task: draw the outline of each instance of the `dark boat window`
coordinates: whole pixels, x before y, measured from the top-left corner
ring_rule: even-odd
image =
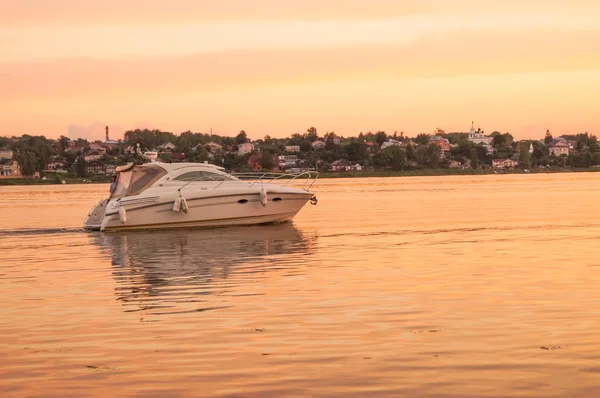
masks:
[[[173,181],[183,181],[188,182],[205,181],[230,181],[235,179],[226,174],[221,174],[208,171],[191,171],[180,175],[174,178]]]

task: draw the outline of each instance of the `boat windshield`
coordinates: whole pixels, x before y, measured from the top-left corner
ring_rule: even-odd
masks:
[[[117,182],[117,186],[113,195],[111,196],[114,198],[121,198],[121,197],[138,195],[151,186],[159,179],[167,173],[162,167],[154,165],[146,165],[142,167],[137,166],[124,172],[120,172]]]
[[[211,171],[197,170],[195,171],[190,171],[182,174],[174,178],[173,177],[173,181],[194,182],[219,181],[237,181],[236,178],[227,174],[216,173]]]

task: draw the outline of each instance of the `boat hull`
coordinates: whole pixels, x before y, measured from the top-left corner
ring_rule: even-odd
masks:
[[[101,230],[101,226],[107,207],[108,199],[104,199],[99,201],[96,205],[90,212],[87,216],[84,222],[84,229],[91,230]]]
[[[175,198],[150,198],[142,202],[133,200],[128,203],[109,203],[100,227],[101,231],[143,230],[152,229],[183,228],[210,228],[241,225],[251,225],[286,222],[292,219],[313,195],[303,190],[302,192],[269,192],[265,205],[261,201],[260,193],[249,194],[243,193],[218,196],[201,196],[185,198],[187,205],[187,213],[181,209],[177,211],[173,211]],[[124,216],[120,206],[125,209]]]

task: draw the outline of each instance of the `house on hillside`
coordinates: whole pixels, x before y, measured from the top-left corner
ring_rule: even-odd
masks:
[[[0,160],[6,159],[9,160],[13,159],[13,151],[8,149],[0,149]]]
[[[106,171],[105,166],[103,163],[96,161],[90,161],[86,166],[86,170],[87,174],[94,175],[101,174],[105,174]]]
[[[169,142],[159,145],[156,149],[156,153],[157,152],[161,154],[169,153],[173,153],[175,146],[173,143]]]
[[[330,171],[334,172],[351,171],[362,171],[362,166],[359,164],[353,164],[353,163],[349,161],[344,159],[340,159],[340,160],[335,161],[331,164],[330,169]]]
[[[102,153],[98,151],[93,151],[88,154],[84,156],[84,158],[86,162],[91,162],[96,161],[103,157],[104,155],[103,151]]]
[[[493,148],[492,143],[494,138],[492,137],[485,136],[481,129],[475,130],[473,121],[469,134],[468,140],[476,144],[481,144],[485,146],[488,153],[493,153]]]
[[[567,141],[567,140],[560,138],[552,141],[548,146],[548,150],[550,154],[556,156],[567,155],[571,152],[571,147]]]
[[[2,165],[0,165],[0,176],[7,177],[20,177],[21,175],[21,168],[17,161],[13,160],[12,160],[7,163]]]
[[[240,155],[244,155],[250,153],[254,150],[255,146],[255,144],[248,142],[238,145],[238,154]]]
[[[56,158],[48,163],[45,167],[44,170],[46,172],[55,172],[59,170],[64,170],[64,169],[66,165],[66,161],[62,159],[58,158]]]
[[[325,134],[324,139],[325,143],[326,142],[330,140],[336,145],[339,145],[341,142],[341,138],[336,135],[334,132]]]
[[[219,144],[211,141],[207,144],[206,145],[208,149],[211,153],[214,153],[220,150],[222,150],[222,146]]]
[[[381,146],[381,150],[394,146],[398,146],[402,148],[406,148],[406,144],[401,141],[399,141],[391,138],[387,141],[383,142]]]
[[[314,141],[312,144],[313,149],[318,150],[324,149],[326,147],[326,143],[320,140],[316,140],[318,141]]]
[[[448,139],[435,135],[437,136],[433,136],[429,139],[429,143],[437,145],[441,148],[442,152],[450,152],[450,144],[448,140]]]
[[[172,161],[175,162],[185,162],[187,159],[185,153],[181,153],[176,152],[172,153]]]
[[[292,153],[300,152],[300,146],[298,145],[287,145],[289,146],[285,146],[285,152]]]
[[[105,169],[105,173],[108,175],[111,175],[116,173],[116,165],[106,165]]]
[[[298,159],[297,155],[280,155],[278,157],[280,168],[285,169],[291,168],[292,167],[296,167],[298,164]]]
[[[92,152],[97,152],[103,155],[108,150],[102,145],[97,143],[93,143],[89,145],[89,151]]]
[[[503,169],[513,168],[517,166],[519,162],[511,159],[493,159],[492,162],[492,167],[498,169]]]

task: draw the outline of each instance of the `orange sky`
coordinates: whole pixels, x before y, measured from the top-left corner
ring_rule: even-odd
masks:
[[[173,0],[167,4],[157,0],[104,0],[98,3],[75,0],[0,0],[0,135],[41,134],[51,137],[64,135],[100,138],[106,123],[117,139],[123,130],[139,127],[153,127],[176,132],[187,130],[233,135],[244,128],[251,137],[286,136],[314,125],[320,132],[333,131],[346,136],[368,131],[403,131],[411,136],[440,127],[448,131],[467,131],[472,120],[485,131],[509,131],[519,138],[542,137],[547,128],[554,132],[600,132],[600,24],[600,2],[593,0],[508,0],[498,1],[466,0],[305,0],[297,3],[278,0]]]

